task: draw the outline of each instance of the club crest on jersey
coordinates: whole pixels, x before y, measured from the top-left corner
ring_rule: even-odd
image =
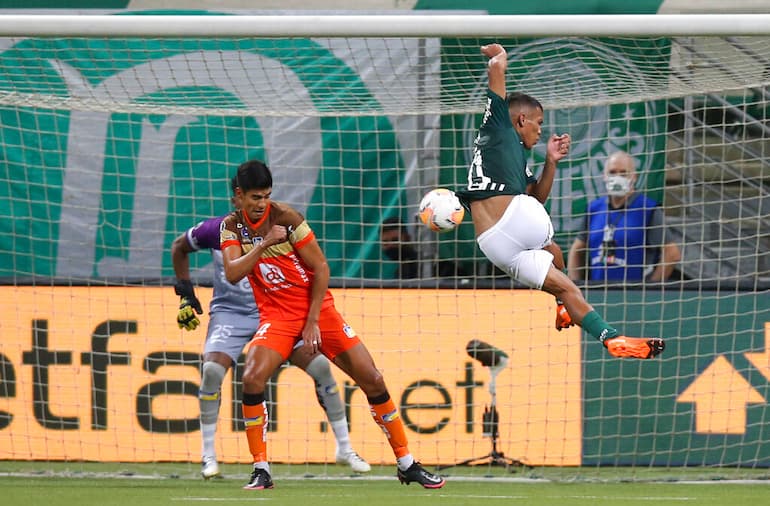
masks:
[[[352,338],[356,336],[356,334],[352,327],[348,324],[343,325],[343,331],[348,338]]]
[[[259,236],[252,238],[252,244],[255,246],[257,246],[263,242],[263,237]]]
[[[259,266],[262,277],[267,283],[276,285],[284,283],[286,281],[286,277],[278,266],[273,264],[261,263]]]

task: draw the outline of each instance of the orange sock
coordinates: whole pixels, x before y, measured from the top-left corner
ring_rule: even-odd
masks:
[[[257,404],[248,405],[244,402],[242,406],[242,410],[245,422],[245,430],[249,448],[255,462],[267,462],[267,427],[268,415],[266,406],[266,402],[263,400]]]
[[[372,416],[377,424],[382,428],[386,435],[396,457],[397,458],[403,457],[409,454],[408,445],[403,423],[393,401],[387,395],[387,400],[378,404],[370,403],[370,409]]]

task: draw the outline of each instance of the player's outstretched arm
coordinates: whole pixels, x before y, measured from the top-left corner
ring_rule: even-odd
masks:
[[[488,71],[489,89],[504,99],[506,95],[505,75],[507,67],[507,52],[499,43],[486,45],[481,47],[481,52],[489,58],[488,63]]]

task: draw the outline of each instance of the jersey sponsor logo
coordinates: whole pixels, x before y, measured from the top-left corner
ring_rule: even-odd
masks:
[[[267,263],[261,263],[259,266],[260,270],[260,274],[267,284],[278,285],[282,284],[286,282],[286,278],[284,274],[280,268],[276,265]]]
[[[303,282],[308,283],[310,282],[307,272],[301,263],[296,255],[292,253],[289,255],[294,265],[296,270],[300,275]]]

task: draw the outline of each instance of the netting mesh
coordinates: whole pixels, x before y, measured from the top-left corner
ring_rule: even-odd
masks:
[[[605,193],[604,162],[613,151],[626,150],[637,162],[638,188],[663,206],[665,237],[681,246],[680,283],[654,285],[642,279],[584,285],[589,303],[631,335],[659,335],[672,339],[664,360],[641,363],[610,359],[600,345],[573,328],[558,334],[553,327],[554,298],[538,292],[516,289],[479,253],[469,219],[448,235],[431,234],[415,222],[416,205],[427,189],[463,185],[486,93],[486,63],[478,47],[490,40],[446,37],[210,38],[149,39],[112,37],[4,39],[0,53],[0,274],[7,315],[0,322],[0,388],[0,459],[194,461],[199,457],[196,392],[202,335],[180,332],[174,320],[178,304],[169,281],[173,274],[169,249],[174,238],[198,221],[230,211],[230,178],[238,164],[253,157],[266,160],[275,172],[274,199],[289,202],[307,216],[327,255],[340,308],[370,347],[404,413],[413,450],[426,464],[446,464],[488,452],[489,440],[482,428],[489,376],[465,351],[465,340],[480,337],[514,357],[497,380],[501,451],[535,465],[641,466],[718,465],[752,468],[770,465],[766,394],[770,265],[767,137],[768,37],[663,37],[537,38],[500,40],[509,50],[508,88],[535,95],[545,106],[543,137],[569,131],[573,150],[559,166],[548,208],[564,252],[583,229],[589,202]],[[278,381],[273,459],[295,463],[331,461],[334,445],[320,410],[312,411],[312,383],[294,367]],[[361,392],[339,373],[348,406],[355,447],[373,463],[392,461],[389,447],[369,418]],[[246,442],[239,430],[238,382],[228,378],[223,396],[219,448],[223,462],[247,461]],[[419,277],[399,280],[397,263],[380,248],[381,224],[397,217],[410,233]],[[200,253],[191,259],[194,280],[206,286],[212,279],[211,257]],[[530,154],[537,173],[546,155],[542,141]]]

